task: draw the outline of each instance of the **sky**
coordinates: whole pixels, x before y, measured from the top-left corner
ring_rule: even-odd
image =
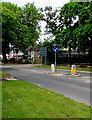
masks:
[[[62,7],[64,4],[69,2],[71,0],[1,0],[3,3],[3,1],[6,2],[10,2],[14,4],[17,4],[19,6],[23,6],[27,3],[30,2],[30,3],[34,2],[35,6],[39,8],[39,7],[52,6],[53,8],[58,7]]]
[[[70,2],[70,0],[0,0],[3,2],[11,2],[12,4],[16,4],[20,7],[21,7],[28,3],[28,2],[33,3],[34,1],[34,5],[38,8],[44,8],[46,6],[50,6],[54,8],[63,7],[63,5]],[[42,33],[41,31],[41,36],[39,40],[40,41],[44,41],[44,38],[48,37],[48,34],[47,36],[43,35],[45,30],[45,24],[46,26],[45,22],[41,22],[41,29]]]

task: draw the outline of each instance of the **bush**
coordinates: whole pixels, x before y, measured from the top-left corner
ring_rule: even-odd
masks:
[[[7,61],[11,63],[16,63],[16,58],[11,58]]]
[[[81,68],[86,68],[86,65],[80,65]]]
[[[33,62],[31,60],[27,60],[23,59],[22,62],[22,64],[31,64]]]
[[[18,59],[18,60],[15,58],[11,58],[7,61],[10,63],[14,63],[23,64],[31,64],[32,62],[32,60],[22,59]]]
[[[0,60],[3,64],[4,60],[4,59],[0,59]]]

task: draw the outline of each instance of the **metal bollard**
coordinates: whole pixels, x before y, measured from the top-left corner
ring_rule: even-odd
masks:
[[[51,64],[51,69],[52,73],[55,73],[55,65],[53,64]]]
[[[71,72],[71,74],[76,74],[76,65],[72,65]]]

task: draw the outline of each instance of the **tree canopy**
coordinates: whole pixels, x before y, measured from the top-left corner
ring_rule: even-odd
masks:
[[[18,10],[17,6],[10,3],[7,3],[3,2],[2,5],[2,52],[4,60],[6,61],[6,54],[7,52],[8,54],[10,49],[9,44],[16,41],[17,39],[16,30],[18,23],[18,19],[19,13],[18,15]]]
[[[17,36],[18,38],[17,44],[20,50],[24,52],[22,53],[26,53],[27,52],[26,49],[28,49],[30,47],[34,47],[36,43],[37,39],[38,40],[40,33],[39,19],[40,21],[42,17],[42,16],[40,12],[34,5],[34,4],[29,3],[27,4],[21,9],[20,22],[18,26]]]
[[[92,2],[71,2],[66,4],[59,10],[54,10],[50,7],[46,7],[44,11],[45,11],[46,15],[45,20],[47,24],[46,27],[48,28],[47,30],[52,33],[55,37],[54,43],[55,43],[60,46],[60,45],[64,47],[65,48],[67,48],[71,46],[71,48],[76,49],[77,49],[83,52],[88,51],[89,51],[90,47],[88,46],[92,45]]]
[[[35,3],[27,3],[25,6],[21,7],[17,7],[16,5],[6,2],[2,2],[2,48],[3,46],[2,51],[4,59],[6,59],[5,55],[6,55],[7,52],[8,54],[11,47],[10,46],[11,43],[12,47],[18,48],[20,50],[25,54],[27,54],[27,50],[31,47],[34,47],[40,35],[41,30],[40,27],[39,21],[44,20],[46,23],[46,29],[45,33],[48,34],[50,33],[53,34],[54,38],[54,40],[50,41],[44,41],[43,46],[48,48],[49,51],[51,47],[52,46],[56,44],[60,47],[58,48],[69,48],[69,52],[71,52],[71,49],[78,50],[78,52],[84,52],[82,53],[88,52],[90,57],[90,55],[92,55],[92,11],[92,2],[71,2],[64,5],[63,7],[54,9],[50,6],[46,6],[43,10],[39,8],[39,9],[36,8],[34,4]],[[42,45],[37,45],[40,46]],[[43,16],[44,14],[44,18]]]
[[[35,3],[28,3],[24,6],[20,8],[13,4],[7,2],[3,2],[2,5],[2,52],[4,60],[6,60],[6,53],[9,53],[10,47],[10,43],[13,48],[14,48],[14,47],[19,49],[20,50],[21,50],[25,55],[27,51],[30,46],[35,46],[35,44],[39,37],[40,33],[40,29],[39,22],[43,16],[42,15],[40,11],[40,9],[37,9],[34,4]]]

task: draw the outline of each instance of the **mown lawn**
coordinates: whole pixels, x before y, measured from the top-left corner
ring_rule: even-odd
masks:
[[[90,118],[90,107],[80,103],[74,101],[69,98],[67,98],[62,95],[52,92],[48,90],[46,90],[34,85],[20,80],[16,80],[18,81],[3,81],[2,86],[2,104],[2,117],[5,118]]]
[[[0,81],[0,120],[2,117],[2,81]]]
[[[91,67],[89,68],[76,68],[76,70],[81,71],[88,71],[92,72],[92,68]],[[38,65],[32,65],[34,66],[30,66],[32,67],[45,68],[51,68],[51,66]],[[58,69],[62,69],[71,70],[71,67],[66,67],[59,66],[55,67]]]
[[[0,72],[0,77],[9,77],[11,75],[9,74],[4,72]]]

